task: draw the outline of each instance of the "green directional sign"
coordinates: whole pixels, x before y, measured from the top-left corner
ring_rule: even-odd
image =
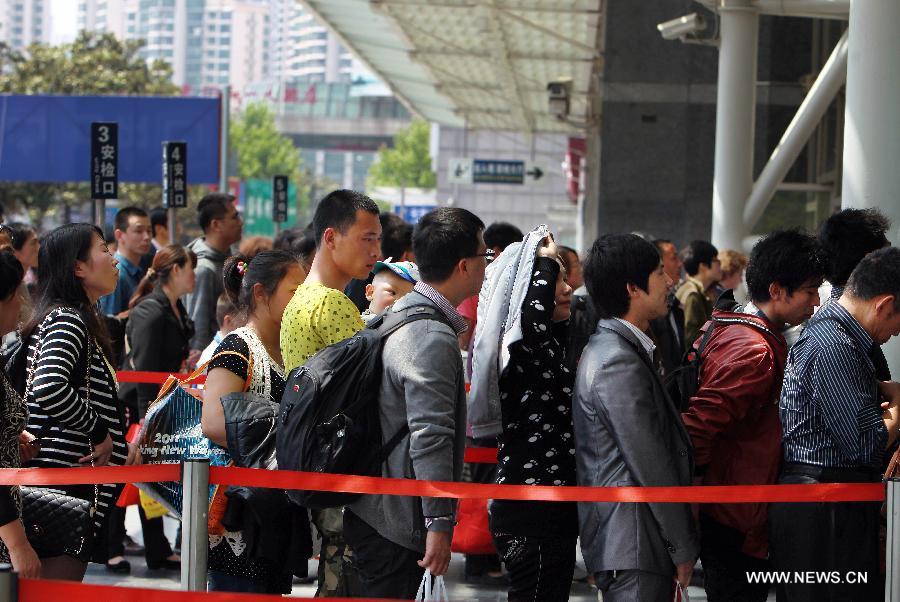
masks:
[[[272,195],[273,187],[272,180],[248,180],[245,184],[244,207],[244,227],[243,232],[244,236],[275,236],[275,224],[273,220],[273,202]],[[297,194],[295,185],[291,182],[288,186],[288,205],[287,220],[282,224],[282,228],[290,228],[296,225],[297,217]]]

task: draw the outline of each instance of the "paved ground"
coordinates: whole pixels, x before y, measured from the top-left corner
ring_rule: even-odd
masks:
[[[159,589],[178,589],[180,584],[180,574],[173,571],[152,571],[147,568],[143,558],[130,556],[132,571],[130,575],[122,576],[108,572],[103,566],[94,564],[90,565],[85,579],[86,583]],[[446,581],[452,602],[506,602],[506,589],[464,584],[463,577],[463,557],[454,553]],[[597,592],[584,583],[574,583],[571,591],[570,602],[596,602],[598,598]],[[130,508],[126,524],[130,535],[137,541],[142,541],[141,531],[135,508]],[[297,585],[293,588],[292,597],[312,597],[315,592],[315,585]],[[702,588],[691,587],[689,591],[691,602],[706,602],[706,595]],[[166,530],[173,542],[177,523],[166,517]],[[314,574],[317,568],[317,561],[310,561],[309,574]],[[774,602],[775,598],[773,592],[768,599]]]

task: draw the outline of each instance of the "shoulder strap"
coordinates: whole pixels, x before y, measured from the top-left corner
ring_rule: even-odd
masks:
[[[382,339],[386,338],[403,326],[422,319],[432,319],[450,325],[450,323],[439,309],[430,305],[422,304],[408,307],[402,310],[395,312],[388,312],[381,316],[381,322],[373,326],[381,332]]]
[[[247,375],[244,386],[246,392],[252,379],[252,370],[253,366],[252,355],[246,356],[236,351],[229,350],[220,352],[216,354],[200,366],[196,368],[194,372],[184,380],[180,381],[181,385],[193,383],[201,375],[205,372],[208,365],[214,360],[221,357],[231,355],[238,357],[246,362],[248,366],[247,371]]]
[[[234,355],[244,360],[248,365],[247,376],[245,380],[243,390],[248,391],[252,377],[252,359],[249,358],[235,351],[224,351],[217,354],[199,366],[187,377],[181,380],[177,379],[174,375],[170,375],[160,388],[156,398],[153,403],[163,398],[171,392],[175,386],[179,385],[183,386],[192,384],[206,371],[208,364],[218,357],[229,355]]]

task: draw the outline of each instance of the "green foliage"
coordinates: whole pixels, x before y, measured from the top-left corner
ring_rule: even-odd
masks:
[[[74,42],[57,46],[32,44],[24,54],[11,49],[8,45],[0,42],[0,92],[12,94],[113,95],[152,95],[165,96],[178,94],[178,87],[171,83],[172,69],[166,62],[158,59],[149,65],[140,56],[143,41],[120,41],[111,34],[99,34],[82,32]],[[2,182],[0,186],[0,199],[8,206],[22,205],[26,208],[37,224],[47,211],[64,210],[89,198],[88,183],[53,184]],[[150,207],[160,204],[161,194],[159,185],[120,184],[120,197],[130,203]]]
[[[22,94],[106,95],[172,95],[178,92],[178,87],[171,83],[172,68],[159,58],[150,65],[139,55],[144,41],[119,41],[111,33],[99,34],[83,31],[74,42],[57,46],[31,45],[24,55],[11,49],[4,44],[0,49],[0,64],[4,68],[0,80],[0,92]]]
[[[247,106],[237,118],[232,120],[229,130],[229,155],[236,158],[237,175],[243,181],[254,179],[270,180],[274,175],[288,175],[297,190],[298,215],[305,216],[309,203],[310,188],[307,181],[306,171],[302,169],[300,154],[290,138],[279,133],[275,124],[274,116],[265,103],[254,103]]]
[[[414,119],[408,128],[395,134],[393,148],[382,147],[378,153],[378,160],[370,167],[368,181],[369,187],[382,186],[429,189],[436,187],[436,177],[431,168],[431,160],[429,149],[430,127],[428,123],[420,119]]]

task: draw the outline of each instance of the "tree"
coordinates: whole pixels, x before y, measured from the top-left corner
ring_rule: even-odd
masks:
[[[230,155],[236,159],[237,175],[241,180],[260,179],[270,180],[274,175],[288,175],[291,181],[296,187],[299,204],[298,209],[302,216],[309,203],[309,190],[301,166],[300,154],[290,138],[277,131],[273,114],[265,103],[253,103],[246,107],[239,117],[232,121],[229,132]]]
[[[139,55],[144,41],[120,41],[111,34],[97,34],[83,31],[73,42],[57,46],[34,44],[23,54],[0,42],[0,92],[15,94],[114,95],[176,95],[179,89],[171,81],[172,69],[165,61],[158,59],[149,64]],[[1,182],[0,196],[6,204],[22,204],[37,224],[49,209],[61,206],[67,208],[90,197],[88,183],[49,184],[13,182]],[[159,205],[161,197],[160,187],[146,184],[120,184],[120,196],[130,203],[146,207]]]
[[[408,128],[400,131],[394,136],[394,148],[383,146],[379,149],[377,161],[369,168],[368,186],[384,186],[399,187],[401,191],[401,203],[405,204],[405,188],[417,188],[430,189],[436,186],[436,175],[431,169],[431,159],[429,149],[430,128],[428,123],[420,119],[414,119]]]

